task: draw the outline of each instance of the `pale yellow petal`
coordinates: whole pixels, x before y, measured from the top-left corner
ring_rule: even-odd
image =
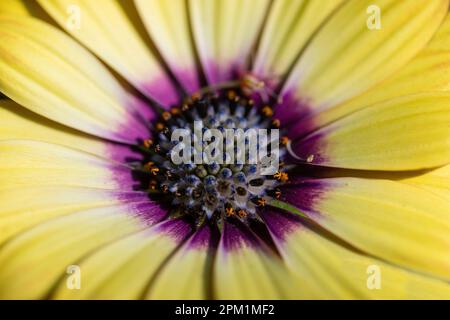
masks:
[[[174,250],[179,246],[190,230],[187,224],[181,221],[170,221],[159,224],[154,227],[118,240],[86,257],[78,263],[83,276],[80,290],[68,290],[64,277],[51,296],[57,299],[137,299],[143,297],[148,285],[160,267]]]
[[[311,218],[330,232],[356,248],[371,255],[410,270],[414,270],[432,277],[450,280],[450,207],[447,200],[417,186],[411,186],[405,183],[387,180],[343,177],[319,180],[314,188],[316,196],[311,205],[304,205],[301,183],[296,191],[285,190],[288,201],[308,213]]]
[[[319,110],[323,110],[349,99],[369,89],[406,65],[427,43],[432,37],[446,16],[448,5],[448,0],[439,0],[435,1],[421,0],[412,1],[380,0],[375,4],[370,0],[351,0],[340,9],[327,23],[314,38],[296,65],[285,87],[285,92],[293,91],[296,98]],[[380,29],[373,28],[378,11],[381,15],[381,22]]]
[[[450,16],[448,15],[429,44],[403,68],[370,90],[359,95],[354,98],[336,106],[312,116],[311,122],[314,123],[314,127],[320,127],[355,111],[379,102],[401,96],[426,92],[441,91],[448,91],[450,87]]]
[[[189,17],[187,1],[183,0],[136,0],[134,1],[142,19],[150,35],[174,74],[189,94],[198,90],[200,85],[199,83],[194,46],[190,32]]]
[[[252,48],[256,43],[258,33],[261,28],[269,3],[267,0],[219,0],[215,1],[205,0],[189,0],[189,6],[190,18],[193,30],[194,38],[204,71],[210,83],[215,83],[230,80],[234,71],[243,71],[246,67]]]
[[[272,223],[269,227],[282,257],[286,264],[286,271],[283,277],[293,282],[298,277],[303,278],[312,289],[306,291],[306,298],[311,299],[448,299],[450,295],[450,287],[448,283],[424,276],[392,265],[375,258],[371,258],[344,247],[332,241],[328,238],[313,232],[299,223],[285,218],[280,219],[280,213],[270,219]],[[284,224],[285,230],[281,232],[278,228],[273,228],[274,219]],[[298,291],[298,297],[302,292],[301,287]]]
[[[132,7],[130,2],[115,0],[99,0],[95,1],[85,0],[44,0],[39,2],[44,9],[71,35],[77,39],[92,51],[143,93],[164,104],[176,103],[178,97],[160,63],[142,38],[132,18],[138,18],[132,15]]]
[[[28,16],[32,16],[38,18],[52,24],[52,19],[48,15],[40,6],[35,0],[8,0],[6,1],[0,1],[0,14],[8,14]]]
[[[213,280],[214,288],[213,297],[219,299],[275,299],[304,297],[308,291],[308,287],[301,278],[296,279],[285,277],[287,270],[282,262],[276,254],[268,249],[260,240],[245,227],[226,222],[222,232],[221,241],[215,258]]]
[[[437,169],[431,170],[421,174],[412,175],[408,177],[402,179],[399,181],[410,184],[420,188],[425,189],[449,201],[450,201],[450,165],[446,165]]]
[[[415,170],[436,167],[450,163],[450,93],[432,93],[420,95],[412,95],[379,103],[351,114],[313,133],[296,143],[293,150],[299,157],[313,164],[343,168],[392,171],[401,170]]]
[[[72,265],[77,265],[81,257],[113,240],[142,229],[144,225],[136,218],[126,213],[126,208],[118,206],[92,209],[51,220],[35,227],[3,245],[0,251],[0,298],[29,299],[46,298],[56,281],[62,277],[68,277],[67,269]]]
[[[132,182],[130,169],[120,164],[116,164],[94,155],[66,147],[49,143],[27,140],[2,140],[0,144],[0,190],[4,188],[31,186],[48,186],[52,185],[67,186],[77,186],[107,189],[119,189],[124,190],[131,188]]]
[[[107,151],[107,142],[100,139],[64,126],[60,124],[38,115],[24,108],[11,100],[4,99],[0,101],[0,140],[10,140],[14,139],[23,140],[33,140],[63,145],[98,155],[104,155]]]
[[[0,212],[0,244],[14,236],[35,225],[51,218],[65,215],[82,210],[93,208],[109,206],[119,202],[118,198],[114,198],[111,193],[106,190],[78,187],[56,186],[25,186],[17,188],[3,188],[0,192],[0,198],[2,205]]]
[[[210,279],[211,267],[213,252],[213,239],[211,233],[210,227],[202,227],[175,253],[156,276],[146,294],[146,299],[207,299],[211,286]]]
[[[73,40],[62,32],[53,27],[34,18],[0,16],[0,91],[23,106],[37,113],[73,128],[105,138],[123,142],[134,143],[137,136],[148,135],[145,125],[141,123],[137,115],[136,102],[118,83],[103,65],[86,50]]]
[[[261,41],[257,51],[253,68],[253,72],[263,77],[279,78],[285,75],[288,70],[298,56],[323,23],[342,5],[343,0],[323,0],[319,1],[303,0],[278,0],[273,2],[266,22],[264,26]]]

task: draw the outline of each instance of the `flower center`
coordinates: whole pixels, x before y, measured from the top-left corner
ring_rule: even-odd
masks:
[[[279,198],[281,193],[277,186],[289,180],[282,160],[286,151],[287,137],[278,138],[279,121],[273,118],[273,111],[270,105],[256,106],[254,100],[235,90],[219,93],[194,94],[182,104],[162,113],[159,119],[154,125],[153,138],[144,141],[144,156],[141,168],[147,175],[143,182],[147,187],[151,197],[171,205],[176,210],[175,215],[191,215],[199,223],[207,219],[220,222],[231,217],[238,218],[247,223],[252,219],[258,219],[256,208],[263,206],[273,198]],[[174,156],[184,159],[182,163],[174,161]],[[174,139],[174,134],[181,132],[183,137]],[[261,138],[261,132],[266,134]]]

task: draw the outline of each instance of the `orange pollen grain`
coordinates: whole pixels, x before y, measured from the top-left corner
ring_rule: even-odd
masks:
[[[232,207],[228,207],[227,209],[226,207],[226,212],[227,216],[231,216],[234,215],[234,209]]]
[[[164,128],[165,127],[163,123],[158,122],[155,127],[156,130],[158,131],[162,131]]]
[[[171,117],[171,113],[167,111],[166,111],[162,113],[162,118],[166,121],[168,121]]]
[[[264,106],[262,110],[262,114],[266,117],[272,117],[273,115],[273,111],[271,107],[269,106]]]
[[[182,111],[178,108],[172,108],[170,112],[173,114],[171,115],[179,115],[181,112]]]
[[[261,198],[257,200],[257,205],[261,207],[264,207],[266,204],[266,200],[262,198]]]
[[[149,139],[147,139],[143,141],[143,143],[144,147],[148,149],[149,148],[153,145],[153,140]]]
[[[238,211],[238,213],[239,217],[243,218],[247,216],[247,212],[245,210],[241,209]]]
[[[285,172],[276,172],[274,175],[274,177],[278,180],[282,182],[287,182],[289,179],[289,177],[287,173]]]

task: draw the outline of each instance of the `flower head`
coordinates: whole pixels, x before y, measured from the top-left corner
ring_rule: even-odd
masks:
[[[14,0],[0,3],[0,111],[0,298],[103,298],[148,299],[263,298],[284,299],[313,298],[450,298],[450,95],[449,91],[450,27],[448,0],[381,1],[351,0],[143,0],[127,1],[105,0]],[[259,147],[276,153],[276,170],[266,172],[266,158],[254,156]],[[268,131],[263,140],[228,138],[227,133]],[[176,163],[174,155],[191,160]]]

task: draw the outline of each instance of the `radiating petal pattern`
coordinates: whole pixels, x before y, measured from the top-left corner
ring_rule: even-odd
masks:
[[[190,30],[189,17],[187,7],[187,1],[183,0],[165,1],[167,0],[135,0],[135,4],[148,31],[155,43],[170,67],[172,71],[189,94],[198,90],[200,86],[196,60],[195,51]]]
[[[0,14],[18,15],[35,17],[45,21],[49,23],[53,23],[52,19],[48,15],[39,5],[35,0],[29,1],[31,0],[11,0],[7,1],[0,1]]]
[[[286,188],[284,194],[286,201],[295,205],[305,212],[309,214],[311,218],[331,232],[357,248],[386,261],[392,262],[405,268],[445,279],[450,279],[450,211],[448,201],[420,188],[402,183],[386,180],[355,178],[326,178],[314,184],[307,182],[297,188]]]
[[[170,259],[164,267],[155,278],[153,282],[147,291],[146,298],[151,299],[207,299],[209,293],[212,257],[213,247],[216,242],[210,226],[204,226],[197,231]]]
[[[53,217],[65,215],[80,210],[126,203],[130,212],[140,216],[147,222],[157,221],[166,215],[165,210],[161,210],[158,205],[149,200],[146,193],[132,191],[134,183],[129,170],[120,165],[93,155],[58,145],[35,141],[25,140],[2,140],[0,144],[0,160],[2,164],[0,171],[0,197],[2,204],[0,211],[0,242],[25,229]]]
[[[263,243],[245,226],[237,224],[226,223],[224,227],[217,254],[215,259],[213,285],[214,297],[220,299],[260,299],[275,298],[279,299],[285,297],[286,293],[283,289],[284,284],[277,280],[283,275],[284,269],[279,259],[263,245]]]
[[[80,259],[79,264],[83,274],[82,290],[68,290],[65,279],[60,281],[52,295],[55,299],[139,299],[146,293],[146,287],[164,263],[191,232],[189,225],[181,220],[163,222],[151,228],[123,237],[107,245]]]
[[[54,219],[43,223],[4,244],[0,253],[0,297],[4,299],[11,297],[25,299],[45,298],[50,292],[54,283],[64,274],[69,266],[77,263],[79,258],[98,247],[116,239],[143,228],[143,224],[136,218],[127,214],[127,207],[115,206],[91,209]]]
[[[100,156],[110,155],[113,160],[114,156],[112,150],[121,151],[126,154],[128,148],[110,143],[52,121],[28,110],[10,100],[5,99],[0,101],[0,140],[31,140],[63,145]],[[120,161],[122,159],[116,158]]]
[[[13,0],[0,2],[0,299],[450,299],[450,98],[449,87],[450,31],[449,0],[159,0]],[[201,118],[205,129],[281,129],[280,165],[276,174],[263,175],[259,164],[175,164],[169,159],[181,144],[171,140],[175,130],[190,128]]]
[[[2,243],[11,237],[41,222],[54,217],[66,215],[74,212],[91,208],[110,206],[119,202],[109,195],[112,192],[105,190],[80,187],[56,186],[29,186],[31,187],[11,188],[3,188],[0,192],[0,198],[2,202],[2,207],[0,213],[0,243]],[[53,196],[58,193],[58,197]]]
[[[252,47],[256,44],[257,36],[260,30],[270,1],[264,0],[248,0],[244,1],[236,0],[219,0],[215,1],[203,0],[191,0],[189,3],[189,9],[195,42],[202,64],[206,77],[210,83],[215,83],[233,79],[232,78],[233,73],[245,71],[246,67]]]
[[[295,143],[293,149],[297,157],[314,164],[335,167],[374,170],[413,170],[436,167],[450,162],[450,95],[446,93],[437,93],[403,97],[376,104],[349,115],[311,134]]]
[[[106,69],[88,52],[73,40],[53,27],[32,18],[1,16],[0,21],[0,35],[2,39],[0,43],[0,89],[8,96],[17,102],[33,111],[58,122],[101,137],[121,142],[134,143],[136,138],[145,134],[148,130],[136,114],[137,110],[136,100],[128,95]]]
[[[0,174],[0,189],[5,188],[31,186],[58,185],[59,186],[77,186],[107,189],[113,189],[132,190],[133,183],[129,169],[124,165],[108,161],[97,156],[66,147],[48,143],[29,140],[4,140],[0,142],[0,159],[1,163]]]
[[[0,100],[0,140],[28,140],[37,141],[60,145],[83,151],[118,162],[125,162],[139,157],[139,155],[127,145],[124,145],[106,141],[65,126],[34,113],[8,99]]]
[[[446,16],[448,5],[448,0],[430,1],[425,0],[409,1],[383,0],[375,3],[381,15],[381,29],[372,30],[367,27],[373,14],[367,14],[368,8],[373,5],[372,1],[351,0],[346,4],[333,16],[314,38],[294,68],[284,89],[285,94],[292,91],[297,100],[304,102],[318,110],[326,109],[364,92],[407,64],[426,44],[432,37]]]
[[[273,3],[263,30],[260,44],[254,60],[253,72],[263,78],[279,78],[286,75],[286,73],[297,57],[327,18],[341,6],[344,0],[325,0],[319,1],[299,0],[295,1],[289,0],[278,0]]]
[[[334,107],[313,115],[306,121],[312,124],[309,128],[305,128],[297,132],[299,135],[308,130],[322,126],[338,119],[355,111],[369,106],[376,103],[401,96],[428,92],[441,91],[449,91],[450,85],[448,74],[450,73],[450,16],[448,15],[432,39],[423,50],[404,67],[387,79],[368,91]]]
[[[285,213],[275,212],[269,212],[264,215],[276,243],[286,263],[292,279],[299,276],[307,280],[308,284],[312,286],[312,290],[307,290],[308,299],[450,299],[450,285],[446,282],[433,279],[394,266],[381,260],[368,257],[339,245],[301,225],[298,220]]]
[[[402,179],[399,181],[406,183],[411,184],[415,186],[429,191],[439,196],[448,201],[450,201],[450,164],[436,169],[428,171],[426,173],[410,176]]]
[[[173,86],[157,58],[147,46],[130,17],[131,12],[126,10],[125,7],[130,8],[131,2],[116,0],[100,0],[96,1],[82,0],[45,0],[38,3],[56,20],[61,27],[91,50],[127,80],[142,92],[163,104],[168,105],[177,101],[178,96]],[[80,14],[79,25],[73,21],[77,16],[71,17],[70,8],[74,11],[76,15]]]

